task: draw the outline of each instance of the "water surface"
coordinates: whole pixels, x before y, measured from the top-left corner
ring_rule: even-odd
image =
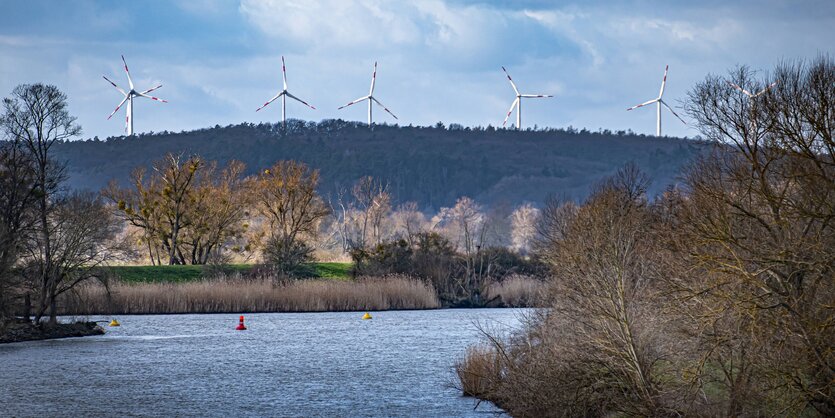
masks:
[[[237,315],[171,315],[119,317],[123,327],[109,328],[104,336],[0,345],[0,415],[7,416],[382,416],[424,416],[441,417],[492,416],[498,411],[494,406],[464,397],[450,385],[454,382],[453,362],[463,356],[467,346],[480,340],[475,321],[497,328],[516,327],[521,310],[486,309],[478,310],[451,310],[371,312],[375,319],[363,321],[360,313],[247,314],[248,331],[236,332]]]

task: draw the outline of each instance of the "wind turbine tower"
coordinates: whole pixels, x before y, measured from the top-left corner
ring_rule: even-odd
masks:
[[[102,77],[107,81],[122,94],[125,95],[123,99],[112,113],[107,117],[108,121],[127,101],[126,118],[126,125],[125,130],[128,136],[134,135],[134,129],[133,124],[134,120],[133,113],[134,105],[132,100],[136,97],[142,97],[166,103],[168,101],[146,94],[161,87],[161,85],[139,92],[134,89],[134,84],[124,57],[122,54],[122,59],[129,84],[130,90],[126,92],[112,81],[105,76]]]
[[[668,104],[662,100],[665,87],[668,69],[669,67],[667,64],[664,74],[659,95],[657,98],[635,106],[628,108],[627,111],[630,111],[656,102],[657,119],[656,136],[661,136],[661,105],[667,107],[670,112],[683,123],[686,125],[688,124],[680,117],[676,113]]]
[[[350,102],[338,108],[338,110],[345,108],[354,104],[359,103],[363,101],[368,101],[368,123],[369,127],[371,126],[373,121],[372,116],[372,111],[374,102],[381,107],[392,116],[396,119],[398,119],[396,115],[395,115],[378,100],[373,96],[375,86],[376,78],[377,66],[377,62],[375,62],[372,77],[370,90],[368,95],[361,97]]]
[[[314,110],[316,110],[315,107],[300,99],[289,92],[288,89],[286,74],[286,69],[284,56],[281,57],[282,63],[283,90],[269,100],[256,110],[256,113],[280,97],[282,98],[282,125],[286,127],[286,98],[289,97],[297,101]]]
[[[502,66],[502,69],[505,73],[516,95],[516,97],[507,113],[502,126],[506,125],[508,119],[516,107],[517,114],[516,123],[516,129],[521,129],[521,103],[523,98],[550,98],[554,95],[532,94],[521,94],[505,67]]]

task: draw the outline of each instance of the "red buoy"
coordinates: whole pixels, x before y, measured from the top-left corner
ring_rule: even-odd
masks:
[[[237,327],[236,326],[236,330],[247,330],[246,326],[244,324],[244,317],[242,314],[239,319],[239,323]]]

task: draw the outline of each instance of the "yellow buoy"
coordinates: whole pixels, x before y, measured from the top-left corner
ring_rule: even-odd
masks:
[[[121,325],[116,319],[113,319],[109,324],[109,326],[113,327],[117,327]]]
[[[372,319],[372,316],[367,312],[363,315],[362,319],[364,320],[368,320]]]

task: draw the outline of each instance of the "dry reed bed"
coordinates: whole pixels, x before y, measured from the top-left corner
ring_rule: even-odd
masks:
[[[281,282],[266,279],[246,280],[238,278],[223,278],[181,283],[111,283],[109,296],[105,287],[99,284],[88,284],[79,287],[75,294],[64,299],[61,304],[64,314],[163,314],[196,313],[364,311],[372,310],[413,309],[429,309],[441,307],[433,288],[421,280],[400,276],[367,278],[354,281],[341,281],[317,279]]]
[[[537,307],[540,301],[540,297],[545,287],[545,282],[530,277],[519,275],[515,275],[502,280],[504,281],[491,283],[488,287],[487,292],[488,300],[500,295],[503,305],[509,307]]]
[[[502,369],[498,352],[492,346],[482,345],[475,345],[468,348],[465,356],[455,364],[454,368],[458,378],[459,387],[465,396],[470,396],[493,401],[492,396],[497,387],[501,382],[501,371]]]

